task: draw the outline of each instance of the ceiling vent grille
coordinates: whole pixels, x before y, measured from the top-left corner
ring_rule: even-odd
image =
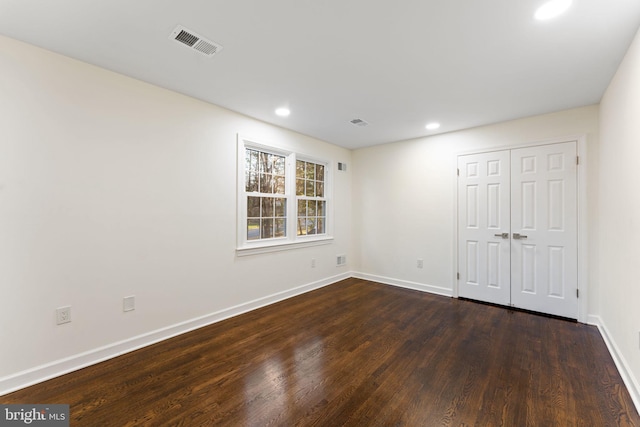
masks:
[[[177,26],[170,35],[169,38],[181,43],[183,45],[199,52],[210,58],[224,48],[215,42],[206,39],[196,33],[181,26]]]
[[[351,122],[350,123],[356,126],[363,127],[367,126],[369,123],[361,119],[357,118],[349,121]]]

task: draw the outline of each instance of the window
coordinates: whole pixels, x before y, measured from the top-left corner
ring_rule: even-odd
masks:
[[[326,243],[330,238],[329,199],[328,195],[329,171],[328,163],[300,155],[300,154],[257,143],[238,136],[238,252],[249,252],[256,249],[260,252],[270,248],[277,250],[300,245]]]
[[[286,237],[286,210],[287,200],[285,196],[286,178],[285,156],[269,153],[247,148],[245,152],[245,190],[247,194],[247,225],[246,230],[247,240],[255,240]]]
[[[326,210],[326,201],[324,197],[325,173],[325,165],[316,163],[298,160],[296,162],[296,185],[297,207],[298,212],[297,221],[297,235],[306,235],[325,234]]]

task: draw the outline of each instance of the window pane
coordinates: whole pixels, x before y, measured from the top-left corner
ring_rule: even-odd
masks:
[[[273,158],[273,173],[279,175],[285,175],[285,158],[282,156],[278,156],[274,155]]]
[[[245,169],[248,170],[255,171],[257,170],[258,162],[258,152],[254,150],[247,149],[245,152]]]
[[[260,220],[258,219],[249,219],[247,223],[247,240],[255,240],[260,239]]]
[[[268,154],[266,153],[260,152],[259,155],[259,163],[258,161],[259,166],[258,170],[261,172],[265,172],[266,168],[266,165],[268,161]]]
[[[266,197],[262,198],[262,217],[272,217],[274,216],[273,205],[274,199],[269,197]]]
[[[270,174],[261,173],[260,176],[260,192],[265,193],[273,193],[273,176]]]
[[[306,216],[306,206],[307,208],[306,200],[298,200],[298,216],[302,217]]]
[[[317,183],[316,181],[316,197],[324,197],[324,182],[322,182],[318,181]]]
[[[305,178],[309,180],[311,180],[315,179],[315,164],[313,163],[305,162]]]
[[[246,182],[245,183],[246,191],[251,192],[258,191],[257,186],[257,177],[256,173],[258,166],[258,158],[259,154],[257,151],[246,149],[245,152],[245,172],[246,170],[245,178]]]
[[[316,164],[316,177],[315,179],[319,181],[324,181],[324,165]]]
[[[285,217],[286,215],[286,199],[282,198],[276,198],[274,202],[275,216],[278,217]]]
[[[299,178],[304,178],[305,174],[304,175],[305,166],[305,162],[299,161],[300,160],[296,161],[296,177]]]
[[[245,149],[245,171],[247,171],[251,170],[251,155],[253,151],[254,150]]]
[[[283,176],[274,176],[274,193],[279,194],[285,194],[285,177]]]
[[[276,218],[275,221],[275,229],[274,236],[277,237],[285,237],[286,235],[286,219],[282,218]]]
[[[252,150],[251,157],[251,169],[256,172],[259,171],[260,165],[259,167],[260,162],[259,160],[260,154],[258,151]]]
[[[305,181],[302,179],[296,179],[296,195],[299,195],[304,196],[305,190]]]
[[[317,216],[326,216],[325,210],[326,208],[326,202],[324,201],[318,201],[317,204]]]
[[[276,170],[276,168],[280,167],[279,163],[281,159],[284,161],[284,159],[281,155],[271,154],[270,157],[271,173],[278,174]],[[284,169],[284,165],[282,165],[282,169]]]
[[[258,190],[258,178],[256,173],[254,172],[247,173],[246,191],[249,192],[257,192]]]
[[[307,219],[306,223],[307,233],[308,235],[315,234],[316,234],[316,223],[315,219]]]
[[[260,216],[260,205],[261,207],[260,197],[248,197],[247,204],[247,217],[250,218],[259,218]]]
[[[307,201],[307,217],[308,215],[310,217],[318,215],[316,213],[316,201],[314,200],[311,200]]]
[[[272,157],[273,156],[268,153],[260,152],[260,172],[264,172],[271,173],[272,171]]]
[[[274,219],[272,218],[266,218],[261,220],[261,238],[263,239],[268,238],[272,238],[273,236],[273,231]]]
[[[306,220],[303,218],[298,218],[297,223],[297,235],[305,235],[306,233]]]
[[[325,222],[324,218],[318,218],[317,221],[317,234],[322,234],[326,233],[325,228]]]
[[[306,181],[306,196],[311,197],[315,197],[315,181]]]

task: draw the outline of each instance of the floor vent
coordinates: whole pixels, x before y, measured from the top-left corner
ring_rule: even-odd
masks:
[[[174,40],[191,49],[195,50],[208,57],[211,57],[223,49],[222,46],[212,41],[206,39],[196,33],[181,26],[177,26],[170,35],[169,38]]]

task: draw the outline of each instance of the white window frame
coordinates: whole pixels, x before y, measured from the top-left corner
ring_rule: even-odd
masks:
[[[258,140],[238,135],[237,148],[237,243],[236,254],[240,256],[286,250],[309,246],[328,244],[333,241],[332,188],[332,171],[330,162],[296,152],[271,144],[267,144]],[[247,149],[253,149],[285,157],[286,183],[285,181],[286,217],[286,237],[251,240],[247,239],[247,198],[254,193],[246,192],[245,154]],[[296,160],[300,160],[324,165],[325,171],[324,197],[326,201],[325,216],[325,234],[297,236]]]

